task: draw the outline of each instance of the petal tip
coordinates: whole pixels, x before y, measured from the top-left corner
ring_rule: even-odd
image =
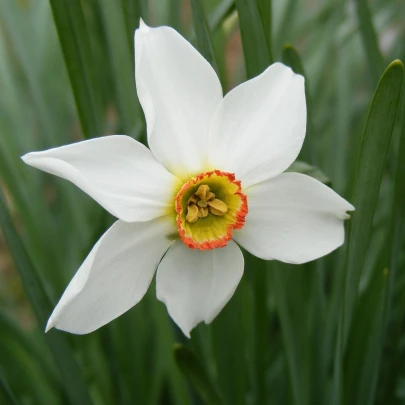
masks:
[[[50,330],[55,326],[55,323],[52,317],[48,320],[45,330],[45,334],[46,333]]]
[[[139,28],[140,32],[147,33],[150,29],[150,27],[144,22],[142,18],[140,18],[139,24]]]
[[[281,62],[274,62],[272,66],[276,65],[278,68],[283,69],[286,71],[288,71],[292,79],[294,76],[297,80],[301,80],[304,84],[305,82],[305,78],[302,73],[297,73],[291,68],[292,67]]]
[[[30,153],[26,153],[28,154],[25,154],[20,157],[23,162],[27,164],[29,164],[30,157]]]
[[[189,339],[191,339],[190,331],[185,330],[181,329],[184,335]]]

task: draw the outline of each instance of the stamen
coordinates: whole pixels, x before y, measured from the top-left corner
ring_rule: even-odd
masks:
[[[205,199],[207,202],[212,200],[215,199],[215,194],[210,191],[207,194]]]
[[[188,206],[187,217],[186,215],[186,220],[191,223],[195,222],[198,218],[198,214],[199,210],[196,204],[191,204]]]
[[[196,192],[188,199],[188,206],[187,211],[186,220],[191,223],[196,222],[199,218],[203,218],[207,217],[209,213],[217,216],[221,216],[226,214],[228,210],[227,206],[224,202],[220,200],[215,198],[215,194],[211,192],[208,185],[203,184],[198,187]]]
[[[227,213],[228,209],[227,205],[222,201],[218,199],[214,199],[214,200],[208,202],[208,205],[210,209],[210,212],[215,215],[224,215]]]
[[[195,192],[195,196],[199,197],[201,200],[205,200],[207,192],[209,192],[209,186],[207,185],[200,185],[196,193]]]

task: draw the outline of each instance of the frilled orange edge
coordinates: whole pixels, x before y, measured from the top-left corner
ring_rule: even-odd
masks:
[[[176,220],[179,233],[181,239],[185,245],[192,249],[209,250],[226,246],[228,241],[232,240],[232,231],[243,228],[248,210],[247,197],[242,193],[240,181],[236,180],[234,174],[215,170],[200,174],[192,178],[182,186],[175,198],[175,207],[177,215]],[[210,214],[205,218],[199,218],[196,222],[191,223],[186,220],[188,199],[197,191],[198,187],[203,184],[207,185],[217,198],[221,200],[228,206],[228,210],[226,214],[222,216],[218,216]]]

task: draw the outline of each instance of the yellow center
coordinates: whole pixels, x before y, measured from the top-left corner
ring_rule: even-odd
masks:
[[[176,221],[180,237],[187,246],[194,249],[206,250],[225,246],[232,237],[232,231],[243,227],[248,208],[246,196],[241,191],[241,183],[235,179],[233,174],[221,172],[217,170],[200,174],[192,178],[182,186],[175,198],[175,206],[177,214]]]

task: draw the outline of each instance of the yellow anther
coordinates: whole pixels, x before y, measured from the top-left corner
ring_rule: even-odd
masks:
[[[203,200],[199,200],[201,201],[197,201],[199,202],[197,203],[199,207],[207,207],[207,201]]]
[[[209,191],[206,196],[205,200],[207,201],[211,201],[211,200],[215,199],[215,194],[210,191]]]
[[[198,214],[199,210],[196,204],[190,204],[189,206],[188,204],[188,209],[186,217],[186,220],[191,223],[195,222],[198,218]]]
[[[209,186],[207,185],[200,185],[198,189],[195,193],[194,195],[198,197],[202,200],[205,200],[206,198],[206,196],[209,191]]]
[[[208,202],[208,205],[210,209],[210,212],[215,215],[224,215],[227,213],[228,209],[227,205],[222,201],[218,199],[214,199],[214,200]]]

